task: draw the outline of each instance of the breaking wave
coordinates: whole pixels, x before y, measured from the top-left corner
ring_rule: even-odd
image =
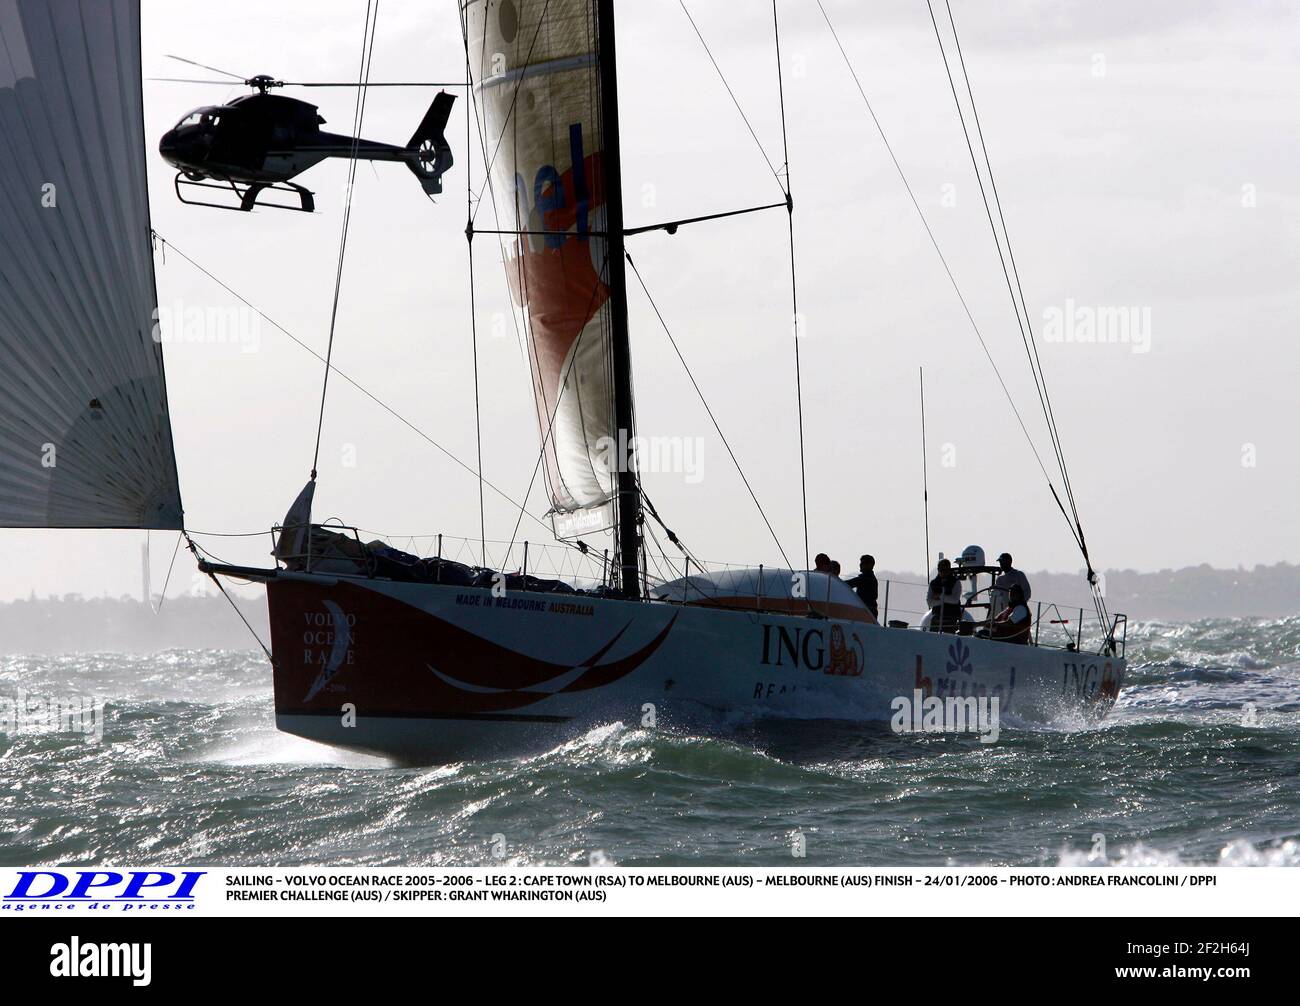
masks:
[[[111,654],[0,658],[0,693],[93,694],[103,699],[102,743],[66,733],[0,737],[0,863],[378,865],[906,865],[1225,866],[1300,865],[1300,619],[1141,623],[1129,629],[1130,678],[1110,718],[1102,724],[1063,721],[1048,727],[1006,723],[995,746],[960,737],[892,736],[886,727],[812,721],[752,725],[721,739],[607,724],[539,756],[418,769],[327,749],[275,731],[266,665],[257,653],[181,650],[146,656]]]

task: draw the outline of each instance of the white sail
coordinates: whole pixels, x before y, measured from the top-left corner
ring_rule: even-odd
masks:
[[[139,0],[0,0],[0,526],[180,528],[182,516],[160,345],[154,338],[156,300],[146,179],[141,87]]]
[[[506,240],[506,270],[530,355],[535,402],[557,531],[563,537],[610,527],[619,460],[614,409],[606,260],[604,184],[595,4],[588,0],[465,0],[461,3],[476,98],[491,167],[492,192],[502,229],[530,232]]]

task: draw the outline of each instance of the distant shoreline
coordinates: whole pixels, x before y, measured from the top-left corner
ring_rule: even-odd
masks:
[[[167,598],[158,612],[138,598],[86,598],[73,595],[0,602],[0,655],[88,652],[153,652],[170,649],[249,649],[258,646],[222,596],[186,595]],[[1273,619],[1300,614],[1300,565],[1281,563],[1252,569],[1222,570],[1205,565],[1148,573],[1126,570],[1107,571],[1103,579],[1110,611],[1127,613],[1131,619],[1188,621],[1218,617],[1255,617]],[[1091,607],[1083,573],[1029,573],[1035,600],[1052,601],[1065,605]],[[240,610],[263,640],[270,639],[265,598],[237,599]],[[918,573],[880,573],[879,578],[918,583],[923,579]]]

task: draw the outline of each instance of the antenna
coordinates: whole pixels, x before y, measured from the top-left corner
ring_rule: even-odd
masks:
[[[924,567],[925,574],[928,578],[930,554],[930,543],[928,513],[928,461],[926,440],[925,402],[923,366],[919,370],[921,425],[921,437],[923,484],[923,499],[926,557]]]

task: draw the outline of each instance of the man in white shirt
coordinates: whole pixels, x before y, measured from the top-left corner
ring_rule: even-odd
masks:
[[[1023,593],[1023,601],[1028,602],[1032,595],[1030,585],[1026,575],[1013,567],[1013,557],[1008,553],[1004,552],[998,558],[998,563],[1002,572],[996,577],[994,584],[995,590],[1000,591],[1002,599],[1008,599],[1012,587],[1019,586]]]

